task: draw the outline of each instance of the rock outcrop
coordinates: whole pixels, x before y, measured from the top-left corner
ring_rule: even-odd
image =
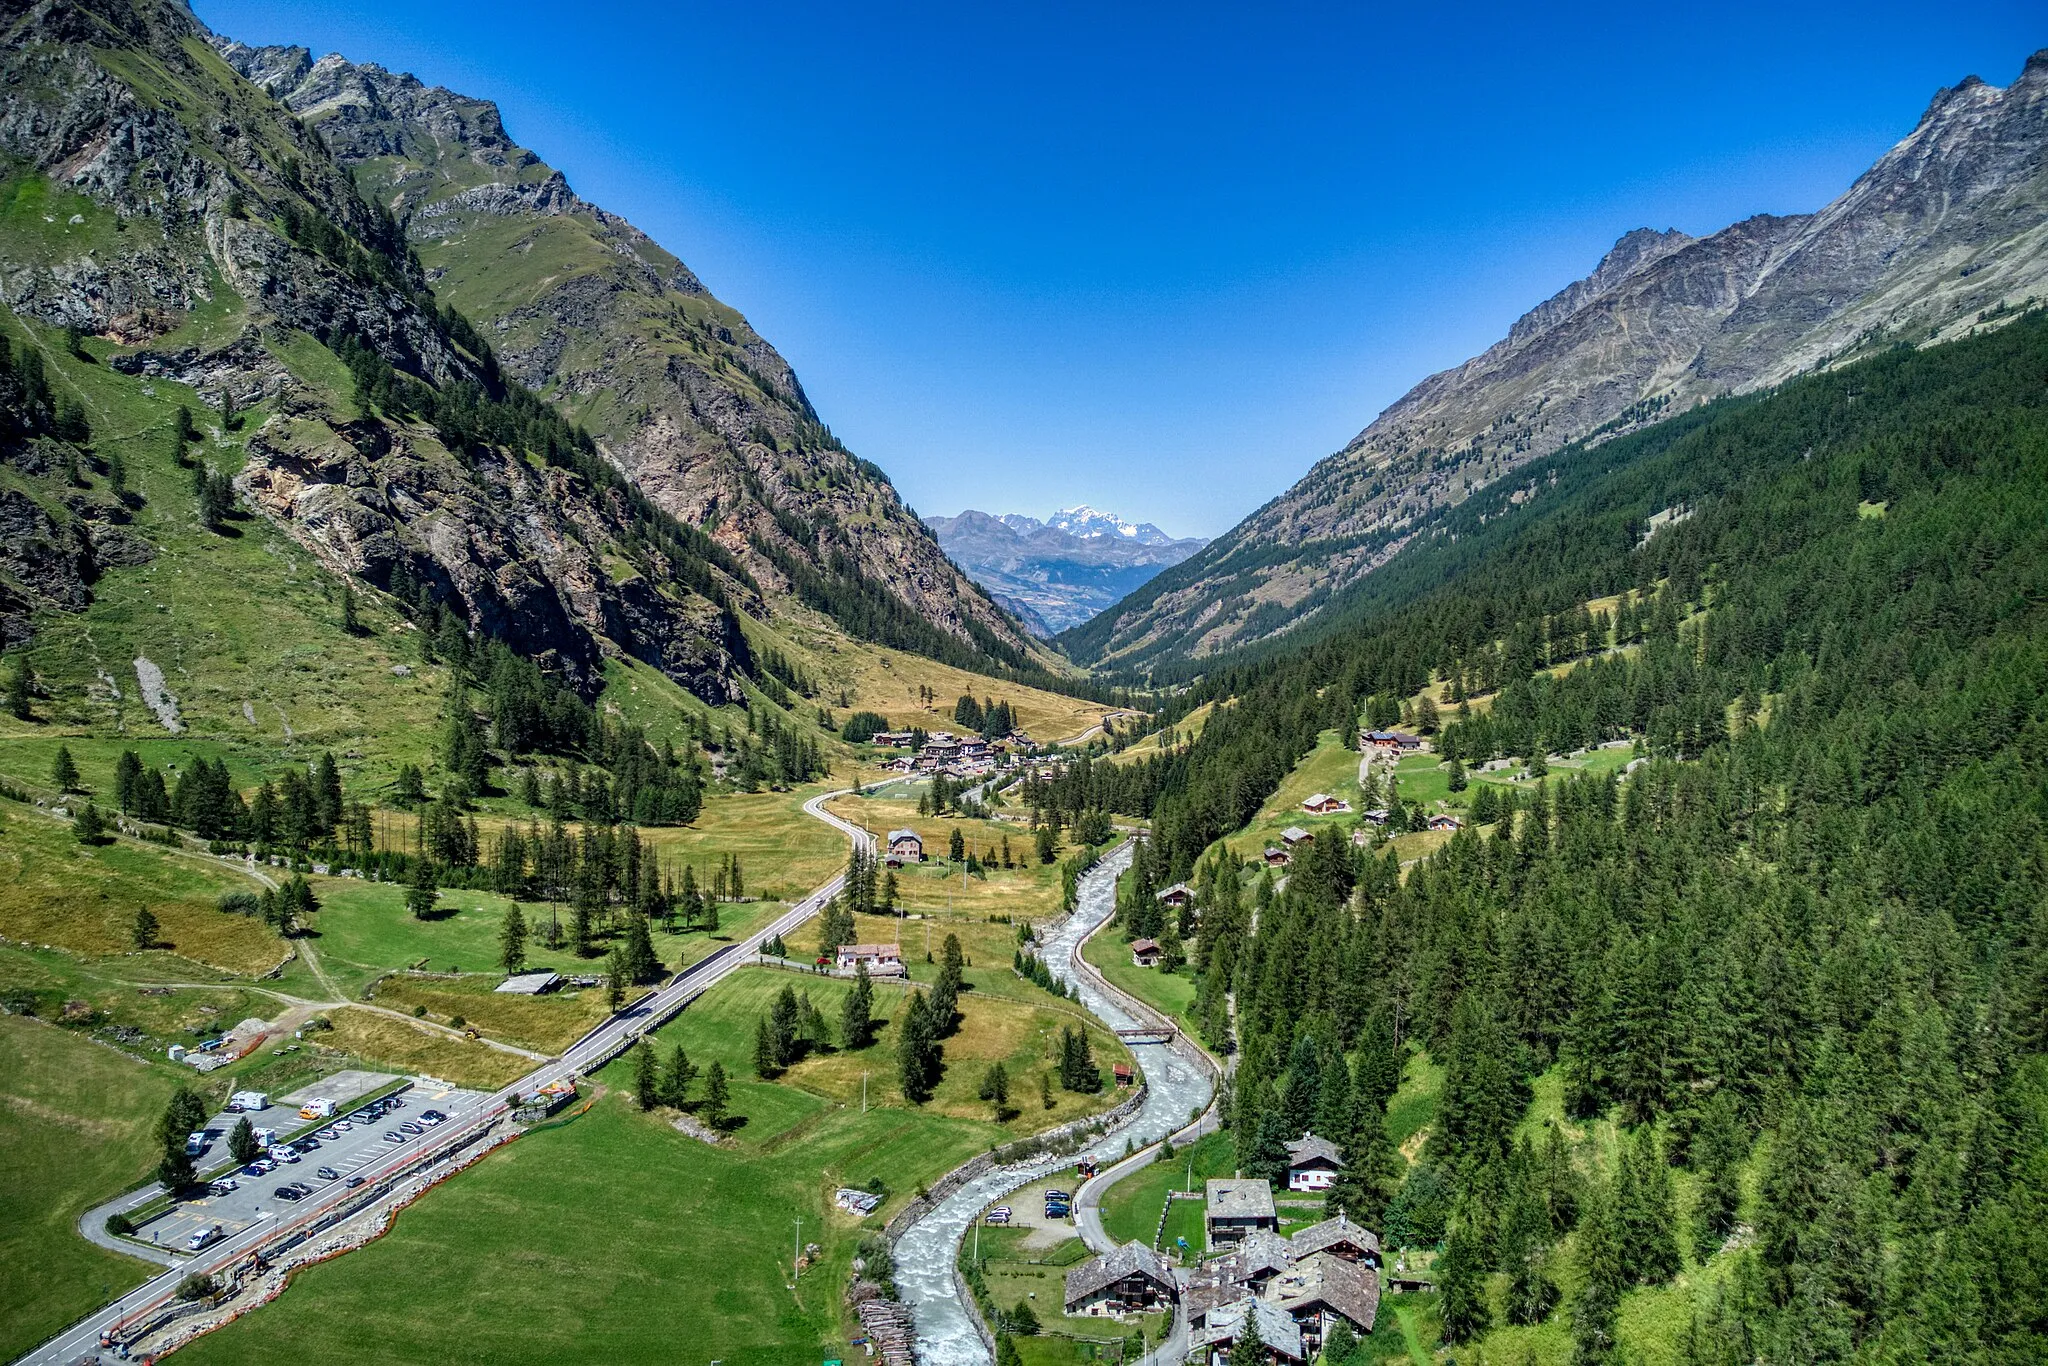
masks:
[[[627,221],[577,197],[561,174],[510,139],[495,105],[368,64],[294,47],[253,48],[216,39],[226,61],[292,110],[356,177],[365,194],[394,214],[437,288],[485,332],[510,375],[545,395],[596,435],[602,452],[669,514],[712,531],[772,596],[797,590],[792,573],[878,584],[934,627],[1010,662],[1022,662],[1031,650],[1013,622],[953,566],[878,468],[846,451],[819,420],[788,362],[735,310],[718,301],[683,263]]]

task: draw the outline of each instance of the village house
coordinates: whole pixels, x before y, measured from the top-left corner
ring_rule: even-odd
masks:
[[[1210,1311],[1200,1327],[1191,1326],[1189,1337],[1191,1359],[1214,1363],[1228,1363],[1232,1345],[1242,1336],[1247,1316],[1252,1319],[1255,1333],[1271,1360],[1284,1366],[1305,1362],[1309,1358],[1300,1330],[1285,1310],[1264,1300],[1249,1296],[1244,1296]]]
[[[1429,831],[1448,832],[1455,832],[1463,828],[1463,822],[1457,818],[1446,813],[1437,813],[1429,816],[1427,820],[1427,827]]]
[[[887,837],[887,862],[897,867],[906,863],[923,862],[922,838],[913,830],[905,828],[890,831]]]
[[[1319,1253],[1328,1253],[1347,1261],[1358,1262],[1377,1267],[1381,1264],[1381,1245],[1376,1235],[1340,1214],[1298,1231],[1287,1240],[1296,1257],[1304,1257]]]
[[[1304,1229],[1289,1239],[1264,1229],[1252,1231],[1228,1251],[1196,1267],[1183,1288],[1183,1309],[1193,1347],[1227,1353],[1250,1315],[1258,1316],[1262,1338],[1271,1349],[1276,1339],[1291,1349],[1290,1331],[1300,1336],[1300,1359],[1311,1359],[1340,1319],[1362,1336],[1371,1333],[1381,1293],[1378,1238],[1340,1215]]]
[[[1097,1316],[1123,1319],[1127,1314],[1152,1312],[1178,1301],[1178,1289],[1165,1261],[1146,1244],[1135,1240],[1071,1269],[1065,1277],[1064,1311],[1071,1316]]]
[[[1156,893],[1156,900],[1170,907],[1177,908],[1185,906],[1192,900],[1192,892],[1186,883],[1182,882],[1168,887]]]
[[[1213,1178],[1206,1183],[1205,1229],[1211,1248],[1233,1246],[1255,1230],[1277,1231],[1278,1223],[1270,1185],[1265,1179]]]
[[[1114,1085],[1120,1088],[1127,1088],[1133,1084],[1135,1077],[1132,1067],[1128,1064],[1118,1063],[1112,1065]]]
[[[907,975],[899,946],[892,944],[850,944],[840,946],[836,953],[834,966],[838,972],[853,973],[864,963],[871,976],[899,977]]]
[[[1301,1138],[1287,1143],[1288,1165],[1287,1185],[1290,1190],[1301,1191],[1327,1190],[1334,1184],[1344,1162],[1336,1146],[1306,1131]]]
[[[1399,731],[1374,729],[1365,731],[1361,738],[1361,750],[1368,752],[1375,752],[1385,755],[1397,755],[1421,751],[1423,743],[1419,736]]]
[[[1139,938],[1131,944],[1132,961],[1135,966],[1150,968],[1158,965],[1161,955],[1161,948],[1156,940],[1149,938]]]
[[[1285,850],[1272,846],[1267,846],[1263,852],[1263,861],[1269,868],[1286,867],[1291,861],[1291,855]]]
[[[1384,827],[1390,819],[1391,813],[1387,808],[1370,808],[1361,813],[1361,817],[1364,822],[1377,826]]]
[[[893,748],[910,748],[914,743],[914,734],[911,730],[878,732],[871,737],[871,741],[875,746]]]
[[[1302,809],[1312,814],[1330,814],[1346,812],[1350,810],[1348,802],[1328,794],[1319,792],[1312,795],[1302,802]]]
[[[1299,846],[1313,842],[1314,838],[1312,833],[1298,826],[1291,826],[1282,832],[1281,838],[1284,845],[1291,850]]]

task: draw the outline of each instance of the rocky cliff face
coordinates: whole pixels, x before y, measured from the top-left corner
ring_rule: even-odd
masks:
[[[1189,558],[1206,543],[1199,539],[1174,539],[1150,524],[1130,524],[1085,508],[1063,510],[1050,523],[1014,513],[998,517],[970,509],[957,516],[926,519],[949,557],[1035,633],[1045,636],[1079,625],[1119,601],[1164,570]]]
[[[1833,202],[1814,214],[1747,219],[1704,238],[1644,229],[1626,234],[1591,274],[1533,308],[1484,354],[1418,384],[1336,454],[1182,567],[1161,576],[1128,602],[1064,639],[1078,657],[1139,664],[1233,650],[1299,625],[1396,552],[1428,513],[1575,441],[1593,443],[1714,396],[1768,387],[1795,374],[1897,344],[1951,340],[2048,291],[2048,52],[2042,52],[2004,89],[1971,78],[1938,94],[1916,128]]]
[[[240,438],[222,439],[208,457],[230,463],[241,497],[336,570],[384,588],[409,579],[471,623],[590,683],[607,653],[640,656],[711,700],[738,696],[731,617],[703,595],[670,582],[676,562],[649,541],[650,518],[612,488],[502,443],[457,440],[421,418],[365,412],[334,349],[343,340],[426,393],[504,394],[493,359],[458,340],[392,218],[364,201],[319,137],[221,61],[191,13],[170,0],[43,3],[15,16],[0,43],[0,148],[15,209],[0,230],[0,302],[19,319],[119,342],[106,363],[143,386],[167,379],[194,386],[205,403],[243,413]],[[0,611],[14,639],[33,608],[81,608],[100,564],[146,558],[150,548],[120,542],[118,506],[54,508],[17,497],[0,514],[10,534]],[[754,587],[742,576],[714,570],[700,582],[727,602],[750,605]],[[33,445],[12,452],[13,464],[36,457]]]
[[[423,84],[414,77],[293,47],[252,48],[216,39],[220,54],[253,83],[285,104],[355,176],[364,193],[395,216],[437,289],[485,333],[511,375],[546,396],[596,435],[601,451],[669,514],[707,529],[742,561],[771,598],[802,589],[791,574],[878,584],[933,626],[974,647],[1019,663],[1031,649],[1010,620],[952,565],[877,467],[846,452],[818,419],[789,365],[736,311],[718,301],[682,263],[628,222],[578,198],[559,173],[510,139],[494,104]]]

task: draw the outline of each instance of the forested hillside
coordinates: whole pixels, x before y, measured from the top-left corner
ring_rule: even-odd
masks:
[[[1254,1171],[1285,1164],[1280,1142],[1311,1125],[1345,1146],[1344,1204],[1397,1247],[1433,1248],[1443,1337],[1467,1342],[1505,1324],[1546,1325],[1583,1361],[1621,1360],[1618,1323],[1632,1291],[1680,1283],[1670,1356],[1690,1362],[2036,1361],[2048,1331],[2048,488],[2048,318],[2034,313],[1987,337],[1883,357],[1607,444],[1599,461],[1540,461],[1530,507],[1476,499],[1437,541],[1388,566],[1371,602],[1315,647],[1208,680],[1178,705],[1230,697],[1187,751],[1153,762],[1155,836],[1129,896],[1193,873],[1201,912],[1195,1017],[1213,1045],[1239,1051],[1231,1124],[1240,1163]],[[1348,728],[1423,689],[1443,706],[1436,747],[1448,763],[1542,754],[1632,735],[1649,760],[1629,775],[1542,784],[1409,869],[1333,838],[1309,845],[1279,889],[1264,875],[1249,883],[1221,847],[1326,727]],[[1415,1049],[1444,1069],[1427,1140],[1396,1152],[1385,1109]],[[1583,604],[1611,596],[1617,611],[1594,619]]]

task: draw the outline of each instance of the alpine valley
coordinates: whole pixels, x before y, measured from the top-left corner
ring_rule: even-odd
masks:
[[[1209,544],[1094,508],[917,519],[881,469],[836,439],[780,352],[664,245],[587,200],[508,132],[495,105],[368,63],[214,34],[179,0],[9,0],[0,23],[0,1359],[37,1366],[409,1362],[952,1366],[2042,1366],[2048,1302],[2048,52],[2003,87],[1964,80],[1832,204],[1706,234],[1637,230],[1478,357],[1422,382],[1288,491]],[[1057,147],[1057,77],[1099,79],[1103,9],[1025,84],[982,80],[952,15],[857,14],[840,44],[789,42],[802,17],[739,7],[675,20],[769,25],[754,51],[643,47],[685,103],[730,71],[750,133],[795,92],[855,81],[832,115],[870,114],[882,51],[970,79],[889,82],[890,151],[923,171],[978,99],[1030,148]],[[1244,136],[1203,139],[1170,114],[1151,126],[1230,190],[1278,100],[1155,63]],[[529,41],[609,82],[648,13],[569,8]],[[1049,180],[1095,271],[1132,259],[1089,197],[1128,187]],[[978,164],[1006,221],[1040,186],[996,156]],[[1638,53],[1667,63],[1692,17],[1641,13]],[[1260,54],[1190,24],[1191,52],[1235,72]],[[751,170],[814,195],[783,142]],[[1100,279],[1089,297],[1151,298],[1143,279]],[[1369,76],[1346,69],[1333,93],[1369,108]],[[1583,37],[1568,6],[1537,21]]]

